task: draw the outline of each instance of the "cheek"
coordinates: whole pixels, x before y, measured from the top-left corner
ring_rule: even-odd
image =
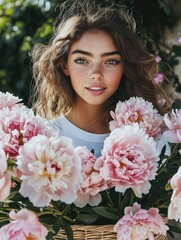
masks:
[[[86,75],[87,75],[88,71],[88,69],[83,68],[85,69],[83,69],[79,67],[77,67],[70,70],[70,77],[73,78],[82,77]]]
[[[78,68],[72,68],[74,69],[70,69],[69,73],[72,85],[74,89],[75,89],[80,86],[84,83],[85,83],[86,71],[82,69]]]
[[[118,87],[121,81],[123,73],[123,70],[122,69],[118,69],[120,70],[113,71],[107,74],[107,75],[109,82],[110,86],[114,87]]]

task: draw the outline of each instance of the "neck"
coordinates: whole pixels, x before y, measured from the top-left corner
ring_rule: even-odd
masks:
[[[108,133],[109,131],[109,127],[107,123],[106,125],[106,121],[103,117],[103,113],[104,113],[101,107],[99,106],[95,106],[90,105],[86,106],[82,106],[81,108],[79,107],[73,106],[71,110],[66,114],[66,118],[76,126],[81,129],[88,132],[100,134]]]

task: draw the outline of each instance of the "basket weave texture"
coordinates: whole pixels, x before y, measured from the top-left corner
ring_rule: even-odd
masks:
[[[113,230],[114,225],[72,225],[73,235],[73,239],[76,240],[115,240],[117,239],[116,234]],[[60,230],[58,234],[55,238],[57,240],[67,240],[67,237],[64,231],[65,230]],[[156,235],[155,238],[155,240],[168,240],[168,238],[162,235]]]

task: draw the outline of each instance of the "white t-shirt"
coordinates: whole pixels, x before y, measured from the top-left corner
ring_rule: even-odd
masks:
[[[90,151],[94,150],[94,154],[97,158],[101,156],[101,151],[103,148],[103,143],[105,139],[105,138],[109,136],[109,133],[105,134],[95,134],[88,132],[85,131],[77,127],[69,121],[67,120],[65,116],[61,116],[50,121],[51,126],[57,131],[59,136],[63,136],[70,137],[73,141],[74,147],[82,146],[86,146]],[[160,139],[157,142],[157,148],[159,155],[164,145],[166,145],[166,148],[165,155],[169,156],[170,154],[170,147],[168,143],[163,137],[163,134]]]
[[[101,151],[103,148],[103,143],[105,139],[109,134],[95,134],[88,132],[85,131],[77,127],[69,121],[67,120],[65,116],[61,116],[50,121],[50,123],[53,127],[58,133],[59,136],[63,136],[70,137],[73,141],[74,148],[75,147],[82,146],[86,146],[91,152],[93,149],[95,157],[100,157],[101,153]]]

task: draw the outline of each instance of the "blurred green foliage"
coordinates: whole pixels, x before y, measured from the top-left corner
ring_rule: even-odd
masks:
[[[57,6],[65,1],[51,0],[53,1],[43,0],[16,0],[12,1],[8,0],[0,0],[0,90],[4,92],[8,91],[22,98],[24,103],[28,105],[29,91],[32,83],[31,60],[30,53],[33,46],[36,42],[47,42],[51,36],[53,23],[58,14],[59,9]],[[181,92],[181,88],[178,77],[174,72],[174,67],[179,63],[178,59],[181,55],[181,45],[179,46],[176,42],[172,47],[168,46],[163,43],[163,35],[165,27],[172,29],[181,17],[177,8],[177,0],[117,0],[113,1],[107,0],[97,2],[105,5],[108,4],[114,4],[123,5],[120,7],[127,7],[132,11],[137,23],[138,32],[143,35],[147,46],[150,52],[161,57],[164,62],[168,63],[168,65],[164,65],[163,70],[172,82],[177,92]],[[180,33],[178,33],[178,39]]]

